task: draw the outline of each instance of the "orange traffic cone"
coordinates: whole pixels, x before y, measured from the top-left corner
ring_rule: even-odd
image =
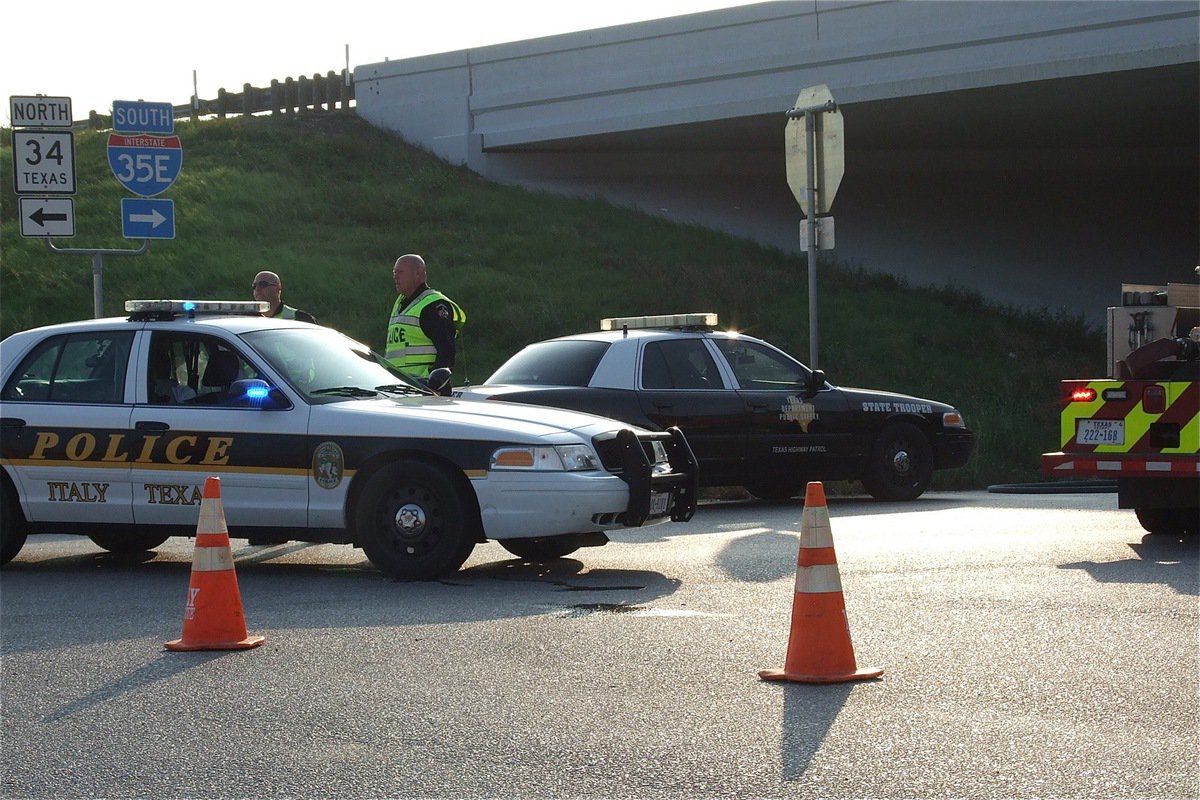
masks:
[[[825,495],[822,482],[808,482],[801,524],[801,532],[790,633],[784,669],[760,670],[759,677],[764,680],[782,680],[806,683],[834,683],[875,678],[883,673],[883,669],[857,668],[848,623],[839,572],[830,527]]]
[[[196,537],[191,576],[184,616],[182,638],[164,643],[166,649],[176,651],[248,649],[260,645],[266,638],[262,636],[248,636],[220,494],[220,478],[208,477],[205,482]]]

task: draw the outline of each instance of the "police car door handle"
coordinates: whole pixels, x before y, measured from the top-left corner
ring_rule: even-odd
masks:
[[[769,404],[763,403],[751,403],[753,404],[748,404],[750,409],[753,413],[765,413],[770,409]]]
[[[135,424],[135,428],[140,431],[162,431],[169,430],[169,426],[167,423],[158,421],[139,421]]]
[[[0,420],[0,427],[5,428],[20,428],[26,426],[26,422],[24,419],[16,418],[5,418]]]

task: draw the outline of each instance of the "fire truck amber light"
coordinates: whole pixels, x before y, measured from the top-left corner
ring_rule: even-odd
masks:
[[[1097,395],[1096,391],[1089,387],[1074,389],[1069,397],[1072,402],[1090,402],[1095,400]]]

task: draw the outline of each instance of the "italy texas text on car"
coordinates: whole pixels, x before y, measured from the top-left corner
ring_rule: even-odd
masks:
[[[680,431],[652,432],[579,412],[440,398],[397,370],[370,349],[326,327],[260,317],[261,303],[158,301],[129,301],[130,316],[55,325],[12,334],[0,346],[0,556],[3,564],[15,557],[30,532],[84,533],[109,551],[137,551],[155,547],[171,535],[194,535],[205,477],[220,477],[224,512],[232,537],[354,544],[383,572],[395,578],[430,578],[459,569],[477,543],[492,538],[523,559],[552,558],[607,541],[605,531],[691,517],[696,505],[696,463]]]
[[[809,480],[860,480],[875,498],[910,501],[927,490],[933,470],[960,467],[968,461],[975,440],[957,409],[943,403],[899,394],[831,385],[821,370],[814,371],[764,340],[717,329],[717,314],[706,313],[604,319],[598,332],[565,336],[529,345],[505,362],[484,384],[456,390],[456,396],[555,406],[596,413],[657,431],[676,426],[683,430],[699,463],[702,486],[737,485],[764,499],[782,499],[798,494]]]

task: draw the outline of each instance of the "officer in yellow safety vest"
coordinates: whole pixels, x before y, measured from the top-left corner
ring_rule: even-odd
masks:
[[[426,265],[421,255],[407,254],[396,259],[393,268],[393,281],[399,296],[394,303],[389,320],[385,352],[386,359],[395,366],[416,377],[427,378],[433,370],[444,367],[453,370],[456,353],[456,339],[466,320],[466,314],[458,304],[440,292],[428,286]],[[442,395],[450,395],[450,385],[440,388]]]
[[[282,303],[282,281],[276,273],[269,271],[261,271],[255,276],[252,286],[252,292],[255,300],[269,303],[270,307],[264,316],[288,319],[295,319],[316,324],[315,316]]]

